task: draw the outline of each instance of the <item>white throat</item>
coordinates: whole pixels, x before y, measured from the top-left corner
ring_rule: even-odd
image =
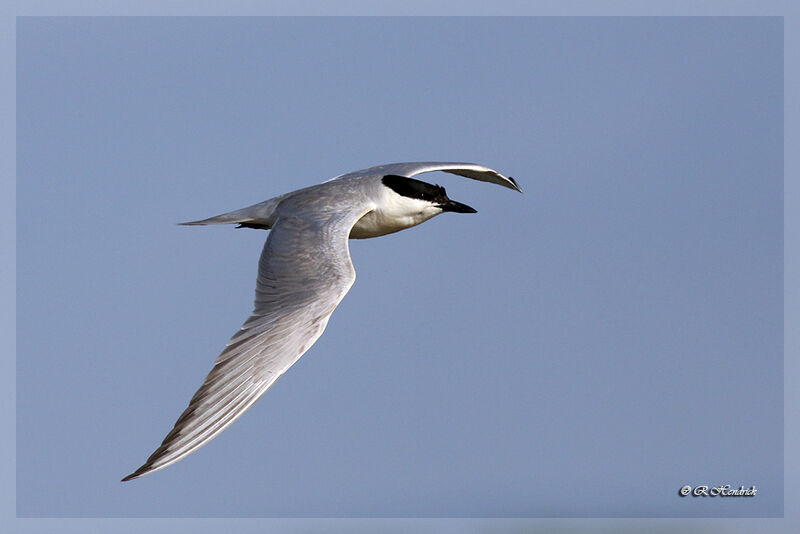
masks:
[[[429,201],[416,199],[403,196],[386,187],[381,187],[381,197],[375,209],[363,216],[354,226],[350,234],[350,238],[360,239],[376,237],[396,232],[420,224],[441,213],[443,210]]]

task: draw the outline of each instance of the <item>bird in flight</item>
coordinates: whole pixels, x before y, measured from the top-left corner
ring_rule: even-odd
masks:
[[[377,237],[412,227],[444,212],[475,213],[473,208],[448,198],[444,188],[411,178],[425,172],[441,171],[496,184],[521,192],[515,180],[486,167],[472,163],[410,162],[383,165],[345,174],[320,184],[288,193],[245,208],[183,225],[237,224],[241,227],[270,230],[259,261],[253,313],[228,342],[204,381],[161,444],[140,468],[121,480],[128,481],[169,466],[206,444],[236,420],[292,365],[310,348],[323,332],[331,314],[355,281],[355,272],[350,258],[348,240]]]

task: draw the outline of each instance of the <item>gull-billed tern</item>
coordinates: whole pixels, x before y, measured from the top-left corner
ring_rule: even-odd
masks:
[[[486,167],[472,163],[410,162],[383,165],[342,175],[323,183],[285,194],[246,208],[183,225],[235,224],[245,227],[271,230],[260,256],[253,312],[236,334],[230,339],[203,383],[162,443],[140,468],[121,480],[131,480],[171,465],[210,441],[246,411],[291,366],[310,348],[323,332],[331,314],[354,282],[355,272],[349,255],[348,238],[362,239],[390,234],[419,224],[443,212],[476,213],[473,208],[448,198],[444,188],[410,178],[421,173],[441,171],[496,184],[522,192],[514,180]]]

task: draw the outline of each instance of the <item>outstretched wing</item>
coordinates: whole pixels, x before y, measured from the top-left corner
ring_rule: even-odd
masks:
[[[341,175],[332,180],[393,174],[401,176],[410,177],[427,172],[442,171],[476,180],[494,183],[517,191],[522,192],[515,180],[510,177],[506,177],[494,170],[478,164],[459,162],[407,162],[387,164],[378,166]]]
[[[313,205],[303,209],[302,203],[295,203],[285,215],[280,212],[263,249],[259,264],[254,311],[218,357],[213,368],[160,446],[139,469],[121,480],[130,480],[163,468],[178,461],[211,440],[244,413],[322,334],[331,314],[355,280],[355,272],[349,255],[348,238],[351,228],[359,218],[372,208],[365,203],[321,214]]]
[[[380,178],[388,174],[410,177],[427,172],[440,171],[451,173],[473,179],[497,184],[521,192],[517,183],[513,178],[505,176],[489,168],[471,163],[445,162],[409,162],[382,165],[341,175],[327,181],[326,183],[347,178],[367,178],[371,177]],[[265,229],[271,228],[275,221],[277,206],[288,196],[293,193],[289,193],[244,208],[201,220],[186,222],[179,224],[189,225],[238,224],[242,227]]]

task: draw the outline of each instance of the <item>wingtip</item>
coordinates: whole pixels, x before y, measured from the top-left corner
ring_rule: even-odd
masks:
[[[121,482],[124,482],[136,479],[148,473],[150,470],[147,464],[145,464],[135,471],[121,479]]]
[[[521,193],[523,193],[523,192],[520,187],[516,181],[513,177],[509,176],[508,179],[513,185],[513,189]]]

